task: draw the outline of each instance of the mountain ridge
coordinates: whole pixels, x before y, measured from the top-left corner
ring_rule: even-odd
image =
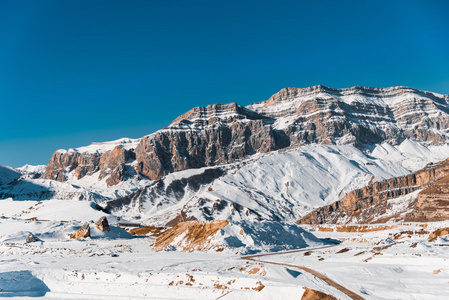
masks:
[[[81,147],[76,150],[63,151],[59,150],[54,153],[42,177],[66,182],[69,173],[74,172],[78,179],[100,171],[102,178],[106,176],[110,187],[135,176],[157,180],[170,173],[188,169],[232,163],[258,153],[265,153],[289,147],[315,143],[324,144],[353,144],[362,149],[367,145],[387,142],[396,145],[408,138],[426,144],[443,144],[449,141],[449,119],[449,95],[441,95],[405,87],[375,88],[358,86],[346,89],[332,89],[320,85],[304,89],[292,88],[283,89],[263,102],[254,103],[244,107],[234,102],[226,104],[214,104],[203,107],[197,107],[178,117],[168,127],[138,139],[132,140],[120,139],[116,144],[110,143],[105,151],[90,151],[94,146]]]

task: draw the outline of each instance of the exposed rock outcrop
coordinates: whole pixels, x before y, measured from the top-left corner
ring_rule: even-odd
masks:
[[[303,224],[345,223],[352,222],[368,223],[375,217],[385,212],[386,208],[386,201],[421,189],[425,189],[418,196],[418,201],[411,204],[412,212],[405,217],[405,221],[432,221],[443,220],[449,218],[449,198],[447,192],[447,183],[449,180],[449,159],[437,164],[429,164],[423,169],[409,175],[389,179],[377,182],[360,189],[355,190],[347,194],[340,200],[330,205],[319,208],[310,213],[297,222]]]
[[[90,227],[88,223],[86,223],[80,228],[72,234],[68,234],[68,236],[72,239],[86,238],[91,236]]]
[[[38,238],[34,235],[31,233],[30,232],[26,239],[25,244],[31,243],[35,242],[40,241],[39,238]]]
[[[449,175],[444,177],[428,187],[428,188],[419,193],[418,198],[414,207],[413,211],[406,215],[405,221],[425,222],[430,221],[440,221],[449,219]]]
[[[441,228],[436,230],[429,235],[429,240],[430,242],[435,241],[438,237],[446,235],[449,235],[449,227],[445,227],[447,228]]]
[[[196,108],[178,118],[166,129],[161,130],[149,136],[142,138],[136,149],[136,156],[138,163],[137,171],[142,174],[152,179],[158,179],[171,172],[230,163],[256,153],[263,153],[275,150],[283,147],[285,142],[280,139],[275,131],[270,125],[271,119],[261,116],[234,103],[223,105],[217,104],[202,108]]]
[[[217,220],[217,221],[201,223],[196,221],[184,222],[179,223],[161,234],[157,237],[154,245],[155,251],[160,251],[165,249],[169,246],[181,246],[183,251],[190,251],[197,250],[202,251],[211,249],[214,246],[211,241],[214,235],[221,229],[230,223],[226,220]],[[182,234],[182,238],[178,238],[181,236]]]
[[[449,141],[449,134],[445,128],[449,128],[449,96],[425,92],[405,87],[380,88],[356,87],[345,89],[334,89],[320,86],[303,89],[289,88],[281,90],[267,101],[253,104],[243,107],[235,103],[210,105],[206,107],[197,107],[175,119],[171,125],[153,134],[144,137],[137,141],[116,143],[116,148],[99,151],[91,151],[90,146],[68,151],[60,150],[54,153],[42,178],[65,181],[72,172],[77,179],[99,172],[99,179],[106,178],[108,185],[114,185],[130,176],[141,175],[156,180],[170,173],[187,169],[231,163],[256,153],[264,153],[294,145],[302,145],[312,143],[337,144],[354,144],[362,148],[371,144],[386,142],[396,145],[408,138],[426,144],[441,144]]]
[[[103,216],[95,223],[96,227],[101,231],[108,231],[109,233],[110,229],[109,224],[106,217],[104,216]]]
[[[333,296],[317,290],[311,289],[304,287],[305,291],[301,299],[302,300],[337,300],[337,298]]]
[[[80,179],[87,175],[92,175],[97,172],[100,172],[98,178],[100,180],[108,176],[106,181],[110,186],[118,183],[126,179],[127,172],[129,168],[128,164],[132,163],[135,159],[134,147],[138,144],[136,140],[122,139],[117,141],[102,143],[94,143],[90,146],[66,150],[59,150],[54,153],[46,168],[42,178],[56,180],[61,182],[67,180],[71,173],[76,179]]]

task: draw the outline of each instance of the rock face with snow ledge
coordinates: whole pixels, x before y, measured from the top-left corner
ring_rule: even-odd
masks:
[[[252,104],[245,108],[234,103],[221,105],[217,104],[195,108],[175,120],[169,127],[137,140],[123,140],[64,151],[57,151],[52,157],[42,178],[66,181],[72,172],[77,179],[99,172],[102,178],[106,177],[109,185],[114,185],[130,177],[142,175],[154,180],[173,172],[195,168],[231,163],[257,153],[264,153],[288,147],[313,143],[332,144],[353,144],[362,148],[373,144],[387,142],[395,146],[408,138],[427,145],[445,144],[449,139],[449,96],[436,94],[405,87],[378,88],[356,87],[345,89],[334,89],[320,86],[303,89],[287,88],[272,96],[268,101]]]
[[[272,96],[268,101],[249,105],[248,108],[268,117],[276,119],[273,127],[279,130],[284,130],[286,135],[290,137],[293,144],[318,143],[345,144],[349,143],[364,144],[373,144],[387,142],[394,144],[398,144],[407,138],[429,144],[441,144],[448,141],[449,109],[448,105],[449,97],[405,87],[378,88],[364,87],[355,87],[347,89],[334,89],[320,86],[305,89],[287,88]]]
[[[378,222],[391,219],[402,214],[402,220],[409,221],[437,221],[446,220],[449,216],[449,212],[447,209],[449,205],[449,159],[436,164],[430,164],[418,171],[407,175],[388,179],[376,182],[360,189],[356,189],[345,195],[342,199],[327,206],[320,207],[302,218],[297,222],[301,224],[314,224],[359,222],[361,223]],[[400,212],[399,210],[396,215],[390,215],[382,221],[381,214],[387,214],[393,210],[389,206],[388,200],[400,198],[413,193],[416,194],[403,200],[409,200]]]
[[[73,149],[56,151],[51,158],[46,168],[42,178],[56,180],[61,182],[67,180],[69,173],[73,173],[74,177],[79,179],[87,175],[91,175],[100,171],[99,178],[100,180],[108,175],[107,184],[114,185],[120,181],[124,180],[130,168],[129,163],[135,160],[134,149],[139,141],[125,138],[116,141],[101,143],[94,143],[90,146]]]

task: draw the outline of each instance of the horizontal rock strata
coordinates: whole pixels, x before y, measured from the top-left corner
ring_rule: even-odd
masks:
[[[425,220],[430,221],[443,219],[449,217],[448,209],[448,194],[440,186],[448,180],[449,172],[449,159],[437,164],[430,164],[421,170],[409,175],[393,178],[373,183],[363,188],[355,190],[347,194],[340,200],[330,205],[319,208],[308,214],[298,221],[299,224],[327,224],[344,223],[356,220],[362,223],[368,222],[378,215],[384,213],[386,201],[422,189],[426,189],[419,194],[417,203],[412,203],[414,211],[407,216],[405,220],[414,221]],[[437,183],[441,178],[444,182]]]
[[[334,89],[320,86],[303,89],[289,88],[282,90],[266,101],[243,107],[235,103],[210,105],[206,107],[197,107],[175,119],[170,126],[138,140],[135,147],[127,147],[119,142],[113,150],[103,151],[88,151],[81,149],[59,150],[53,154],[42,178],[64,181],[72,174],[77,180],[100,171],[98,179],[106,178],[107,185],[115,185],[132,176],[144,176],[154,180],[159,179],[170,173],[187,169],[231,163],[257,153],[264,153],[289,147],[313,143],[336,144],[353,144],[361,148],[377,143],[388,142],[393,145],[398,144],[408,138],[426,144],[442,144],[449,141],[449,96],[425,92],[405,87],[380,88],[358,87],[347,89]]]

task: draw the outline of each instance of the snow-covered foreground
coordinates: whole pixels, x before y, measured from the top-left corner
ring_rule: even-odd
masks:
[[[268,299],[301,299],[305,287],[322,291],[341,299],[350,299],[342,292],[296,266],[308,267],[324,275],[346,288],[367,299],[445,299],[449,292],[449,238],[447,234],[430,241],[429,235],[437,229],[449,227],[449,221],[424,224],[398,224],[378,225],[383,230],[366,232],[356,232],[357,228],[332,226],[322,229],[307,226],[303,228],[318,237],[343,241],[335,247],[322,248],[318,243],[306,244],[303,252],[270,254],[255,258],[259,261],[243,260],[236,249],[227,248],[222,252],[192,252],[170,251],[155,252],[152,246],[153,237],[133,237],[121,228],[111,225],[111,232],[102,232],[91,225],[92,238],[72,240],[65,235],[78,228],[84,222],[32,221],[4,216],[0,221],[0,297],[40,297],[52,299],[218,299]],[[41,241],[25,243],[26,237],[32,231]],[[290,266],[276,265],[268,262],[286,263]],[[369,230],[377,225],[369,225],[363,229]]]
[[[222,252],[185,252],[171,251],[155,252],[151,246],[154,238],[146,237],[132,237],[119,227],[111,226],[111,232],[105,233],[91,226],[92,238],[74,240],[68,239],[66,234],[72,232],[80,226],[81,222],[29,221],[21,219],[4,217],[0,221],[0,297],[41,297],[55,299],[134,299],[138,298],[161,299],[215,299],[224,295],[223,299],[276,299],[280,297],[287,299],[299,299],[304,292],[303,285],[337,295],[341,295],[334,289],[319,284],[312,275],[286,268],[242,260],[239,255],[228,249]],[[29,232],[33,233],[41,240],[31,243],[24,243]]]
[[[429,234],[439,228],[449,228],[449,221],[424,224],[411,223],[407,224],[389,224],[385,230],[366,232],[336,232],[338,227],[347,231],[354,228],[333,226],[335,232],[322,231],[312,227],[307,228],[321,238],[327,237],[344,241],[335,247],[301,252],[266,256],[256,258],[262,263],[268,261],[303,266],[316,270],[352,291],[367,299],[447,299],[449,292],[449,234],[438,237],[434,240],[429,239]],[[366,228],[385,227],[385,223],[381,225],[370,225]]]

